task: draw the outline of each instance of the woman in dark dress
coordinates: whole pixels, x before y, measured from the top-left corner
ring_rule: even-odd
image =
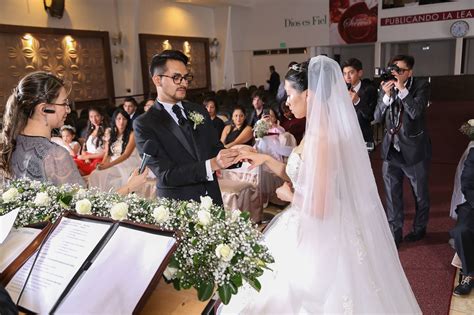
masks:
[[[207,110],[210,116],[212,123],[213,126],[216,130],[218,134],[218,138],[220,138],[222,134],[222,132],[225,126],[224,122],[218,117],[217,116],[218,108],[216,100],[213,98],[206,98],[203,103]]]
[[[248,125],[246,121],[245,110],[240,107],[235,107],[232,114],[232,123],[224,128],[221,137],[221,141],[225,146],[226,148],[230,148],[235,145],[239,145],[243,144],[248,145],[253,145],[254,140],[252,128]]]

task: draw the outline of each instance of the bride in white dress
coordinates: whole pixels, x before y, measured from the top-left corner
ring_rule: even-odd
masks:
[[[303,143],[292,152],[286,166],[266,155],[242,151],[241,158],[250,161],[254,166],[264,164],[281,177],[293,183],[294,190],[288,183],[277,190],[279,197],[291,201],[290,207],[274,219],[265,233],[265,242],[276,260],[259,280],[263,289],[258,293],[246,284],[228,304],[220,308],[221,314],[422,314],[400,263],[398,255],[377,190],[362,134],[338,64],[327,57],[318,56],[305,63],[293,66],[284,78],[290,109],[297,118],[307,117],[306,133]]]

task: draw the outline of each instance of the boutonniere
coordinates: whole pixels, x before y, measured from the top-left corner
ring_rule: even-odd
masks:
[[[205,119],[203,115],[197,112],[193,111],[189,113],[189,118],[194,124],[194,125],[193,129],[196,130],[197,126],[203,124]]]

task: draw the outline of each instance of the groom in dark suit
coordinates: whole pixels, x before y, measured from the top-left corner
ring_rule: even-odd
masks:
[[[404,218],[403,201],[403,179],[405,175],[409,180],[415,199],[416,210],[412,230],[403,240],[408,241],[416,241],[422,239],[425,235],[428,222],[430,205],[428,186],[428,175],[431,156],[431,143],[426,126],[426,109],[428,105],[430,92],[430,86],[427,80],[412,77],[415,58],[405,55],[394,56],[388,65],[396,65],[399,70],[391,72],[395,79],[381,83],[381,89],[374,117],[376,122],[384,122],[385,128],[381,151],[384,162],[382,171],[385,185],[387,216],[397,247],[402,240],[402,231]]]
[[[156,102],[147,112],[139,116],[134,122],[135,139],[139,153],[143,154],[145,144],[148,140],[153,142],[154,151],[147,165],[157,177],[157,196],[181,200],[199,200],[201,196],[210,196],[216,204],[222,205],[221,193],[214,171],[231,166],[238,154],[238,150],[224,149],[211,122],[209,115],[203,106],[184,101],[188,85],[194,78],[187,68],[188,58],[181,51],[166,50],[152,58],[150,69],[150,74],[157,89],[158,95]]]

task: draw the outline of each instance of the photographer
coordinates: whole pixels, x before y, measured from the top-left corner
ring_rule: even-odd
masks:
[[[352,58],[343,63],[342,68],[344,79],[348,87],[349,93],[357,114],[358,120],[364,139],[368,146],[372,146],[374,141],[373,136],[373,132],[371,122],[373,119],[375,109],[377,102],[377,92],[374,86],[367,80],[361,81],[363,73],[362,65],[361,61],[355,58]]]
[[[430,93],[430,85],[426,80],[413,77],[414,57],[405,55],[394,56],[382,77],[381,88],[374,116],[376,122],[381,122],[385,124],[383,141],[381,150],[383,162],[383,173],[386,195],[387,216],[397,247],[402,240],[402,232],[404,219],[403,202],[403,177],[406,176],[409,180],[416,201],[416,209],[412,231],[403,240],[413,242],[421,239],[425,236],[429,215],[430,204],[428,186],[428,173],[431,156],[431,142],[426,127],[426,119],[425,115]]]

